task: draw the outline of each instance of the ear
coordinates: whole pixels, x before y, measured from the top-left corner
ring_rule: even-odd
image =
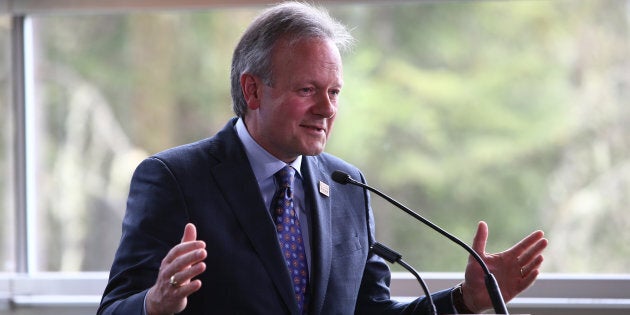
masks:
[[[240,79],[240,83],[243,94],[248,107],[248,109],[254,110],[259,108],[260,104],[260,99],[261,95],[260,90],[262,88],[262,84],[261,80],[257,77],[253,75],[246,73],[241,75]]]

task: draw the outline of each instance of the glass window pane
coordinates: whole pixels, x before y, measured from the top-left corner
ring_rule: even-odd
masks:
[[[344,102],[328,150],[356,163],[366,174],[368,180],[466,241],[471,242],[477,220],[486,220],[490,227],[489,252],[503,250],[535,229],[544,229],[551,241],[543,270],[557,272],[628,273],[629,267],[630,217],[627,213],[630,199],[630,113],[628,109],[630,73],[629,1],[458,1],[389,5],[344,10],[343,20],[356,27],[359,46],[345,62]],[[379,222],[378,238],[403,253],[407,261],[424,270],[463,271],[466,254],[427,228],[420,226],[398,210],[377,200],[374,209]]]
[[[629,199],[630,113],[623,104],[628,103],[629,64],[628,1],[590,1],[446,2],[370,5],[351,4],[330,6],[330,11],[351,27],[359,43],[344,59],[345,84],[339,116],[327,150],[360,167],[370,182],[469,243],[478,220],[490,223],[489,251],[502,250],[535,229],[544,229],[551,241],[544,270],[552,272],[626,272],[629,268],[625,246],[630,240],[628,210]],[[231,54],[238,37],[259,8],[144,14],[38,16],[34,18],[37,104],[37,167],[38,268],[42,270],[107,270],[120,237],[120,225],[131,173],[141,158],[164,149],[212,135],[231,116],[228,80]],[[463,251],[373,196],[378,240],[400,251],[408,262],[424,271],[462,271],[467,257]]]
[[[120,235],[120,228],[131,174],[141,159],[160,150],[207,136],[224,125],[231,114],[228,84],[231,50],[224,47],[232,47],[242,26],[235,18],[244,13],[224,11],[220,14],[202,13],[198,14],[160,13],[126,15],[46,16],[33,19],[36,52],[37,130],[38,153],[37,232],[37,269],[51,271],[108,270]]]
[[[15,271],[15,257],[14,202],[13,141],[13,130],[14,126],[12,116],[11,99],[11,95],[10,91],[11,87],[10,78],[11,73],[10,52],[10,18],[5,15],[0,15],[0,219],[2,223],[0,226],[0,271]]]

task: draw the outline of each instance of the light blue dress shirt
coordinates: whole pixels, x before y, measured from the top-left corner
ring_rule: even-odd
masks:
[[[272,200],[277,188],[274,177],[274,174],[283,168],[287,164],[273,156],[258,144],[250,135],[242,119],[240,117],[235,126],[238,136],[245,148],[246,153],[255,176],[265,204],[266,209],[270,209]],[[301,172],[301,168],[302,156],[299,156],[289,165],[296,170],[296,175],[293,187],[294,203],[296,207],[304,241],[307,260],[309,271],[311,268],[310,229],[308,210],[305,201],[305,194],[303,184],[303,178]],[[271,214],[269,210],[269,215],[271,220]]]

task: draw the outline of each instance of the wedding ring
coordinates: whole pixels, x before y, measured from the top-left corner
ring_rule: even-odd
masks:
[[[179,285],[177,281],[175,280],[175,276],[173,276],[175,275],[171,276],[169,280],[169,284],[174,287],[179,287]]]
[[[521,266],[520,271],[521,277],[524,278],[523,266],[522,268]]]

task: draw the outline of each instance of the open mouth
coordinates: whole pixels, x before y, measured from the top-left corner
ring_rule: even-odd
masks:
[[[321,127],[317,126],[307,125],[301,125],[301,127],[306,128],[310,130],[315,131],[319,133],[324,133],[325,131],[325,129]]]

